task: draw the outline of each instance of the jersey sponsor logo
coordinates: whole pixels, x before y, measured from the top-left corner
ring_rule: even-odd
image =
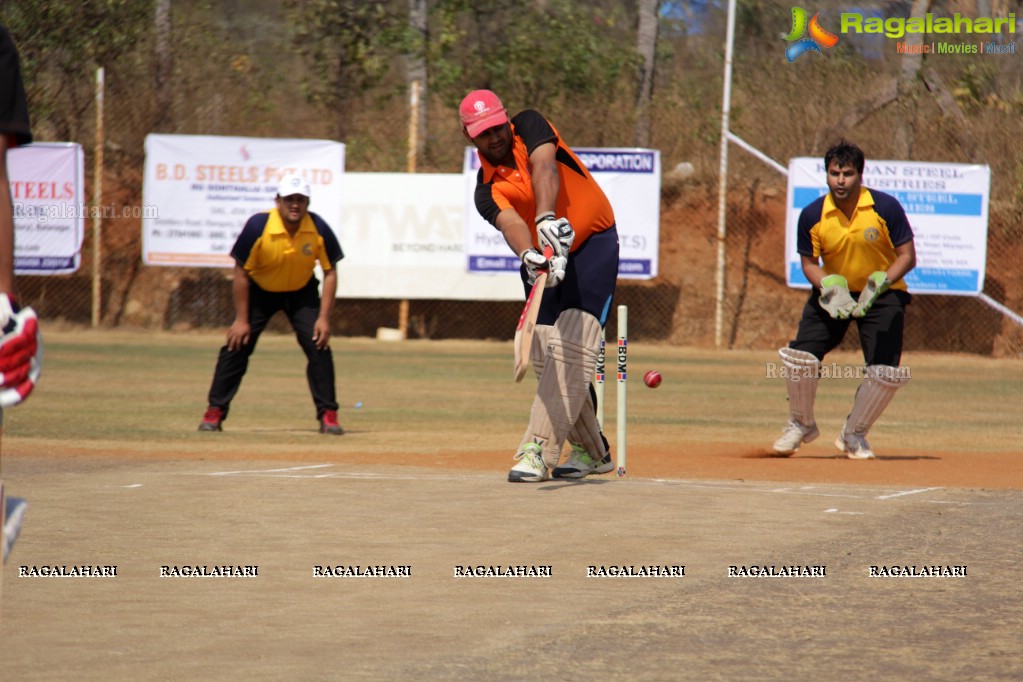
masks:
[[[655,156],[653,152],[603,150],[597,151],[577,150],[578,157],[591,172],[642,173],[652,174],[655,170]]]

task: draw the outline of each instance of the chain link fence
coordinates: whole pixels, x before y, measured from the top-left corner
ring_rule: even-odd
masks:
[[[301,74],[308,71],[274,14],[251,19],[244,32],[228,17],[209,9],[174,15],[173,68],[167,85],[156,87],[156,35],[143,29],[128,55],[105,65],[102,194],[94,201],[97,129],[94,63],[57,64],[45,52],[46,40],[29,26],[10,27],[21,51],[37,141],[78,141],[86,152],[86,195],[104,210],[101,244],[87,220],[81,271],[69,276],[20,276],[20,294],[50,324],[91,325],[97,299],[100,326],[176,330],[226,327],[234,316],[228,269],[148,267],[141,262],[143,149],[147,133],[339,139],[341,115],[308,98]],[[620,280],[617,304],[628,304],[631,340],[706,347],[715,346],[715,278],[717,243],[717,176],[721,86],[720,50],[725,21],[719,12],[705,19],[698,34],[666,30],[661,37],[648,146],[661,150],[664,173],[661,208],[660,275],[651,281]],[[887,128],[899,117],[912,116],[918,131],[911,159],[989,163],[993,176],[986,293],[1010,309],[1023,311],[1023,272],[1015,265],[1023,254],[1023,147],[1017,131],[1023,104],[1019,69],[984,72],[988,89],[1002,94],[993,101],[983,87],[961,103],[963,118],[953,119],[921,97],[894,105],[846,133],[874,158],[892,158]],[[728,180],[724,346],[737,349],[773,349],[785,344],[794,332],[806,291],[787,288],[784,275],[785,177],[732,146]],[[871,82],[865,71],[844,69],[861,57],[850,53],[840,70],[823,60],[797,72],[783,62],[781,40],[749,34],[736,62],[731,129],[783,165],[792,156],[820,156],[829,140],[816,140],[823,121],[838,121],[847,105],[844,94]],[[909,312],[906,350],[973,353],[1005,357],[1023,356],[1023,333],[1012,319],[972,297],[916,296]],[[409,97],[398,62],[386,78],[343,100],[347,172],[406,171]],[[511,339],[522,304],[447,300],[408,300],[408,338]],[[547,113],[571,145],[632,147],[634,115],[628,93],[618,101],[601,92],[522,103]],[[430,93],[425,147],[416,164],[420,172],[460,172],[463,143],[454,113],[458,101],[445,94]],[[341,298],[333,311],[335,335],[374,336],[378,328],[399,326],[401,300]],[[954,92],[971,64],[948,62],[945,76]],[[899,65],[872,63],[863,66],[889,72]],[[759,3],[783,14],[789,5]],[[823,93],[811,105],[802,91]],[[287,330],[286,320],[278,319],[270,329]],[[617,332],[612,314],[607,338]],[[853,332],[845,346],[859,347]],[[98,261],[98,288],[91,268]]]

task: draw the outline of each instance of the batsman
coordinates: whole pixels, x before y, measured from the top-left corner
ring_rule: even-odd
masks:
[[[876,457],[865,437],[900,387],[909,380],[909,373],[900,366],[906,307],[912,300],[903,277],[915,267],[916,256],[913,233],[903,209],[895,197],[862,186],[865,158],[861,148],[844,141],[827,150],[824,159],[829,192],[804,208],[798,220],[797,245],[803,273],[814,288],[804,307],[795,339],[779,351],[786,373],[790,417],[780,438],[774,443],[774,453],[785,456],[793,454],[803,443],[812,441],[820,434],[814,416],[814,404],[819,381],[820,361],[841,343],[852,321],[856,321],[865,363],[865,377],[857,389],[851,410],[834,444],[840,453],[851,459],[872,459]]]
[[[521,259],[520,273],[526,295],[541,270],[548,273],[529,355],[538,383],[528,425],[507,478],[511,482],[541,482],[551,478],[577,478],[610,472],[614,468],[609,447],[598,424],[592,387],[602,333],[614,296],[619,264],[619,243],[612,206],[591,174],[549,121],[535,110],[524,110],[510,118],[497,95],[487,89],[470,92],[459,105],[463,134],[477,148],[480,164],[474,198],[478,213],[501,232],[510,249]],[[562,465],[561,456],[566,441],[572,448],[568,458]],[[544,257],[546,248],[554,254]]]

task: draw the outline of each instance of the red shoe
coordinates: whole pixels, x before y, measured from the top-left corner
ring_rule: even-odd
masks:
[[[222,423],[224,416],[224,412],[221,408],[210,406],[206,411],[198,428],[199,431],[222,431]]]
[[[326,410],[320,418],[320,427],[319,432],[324,434],[337,435],[342,435],[344,432],[338,421],[336,410]]]

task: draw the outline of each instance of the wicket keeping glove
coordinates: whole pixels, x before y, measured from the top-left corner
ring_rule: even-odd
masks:
[[[820,305],[833,319],[848,319],[858,303],[851,296],[846,278],[840,275],[833,274],[825,277],[821,280],[821,293],[819,299]]]
[[[34,388],[41,371],[43,345],[38,326],[38,320],[34,309],[27,307],[19,310],[16,305],[7,294],[0,294],[0,328],[3,332],[0,338],[0,407],[12,407],[25,400]]]
[[[867,313],[879,296],[889,289],[891,283],[887,278],[886,272],[882,271],[874,271],[868,278],[864,290],[860,293],[858,302],[855,308],[852,312],[852,316],[856,318],[861,318]]]

